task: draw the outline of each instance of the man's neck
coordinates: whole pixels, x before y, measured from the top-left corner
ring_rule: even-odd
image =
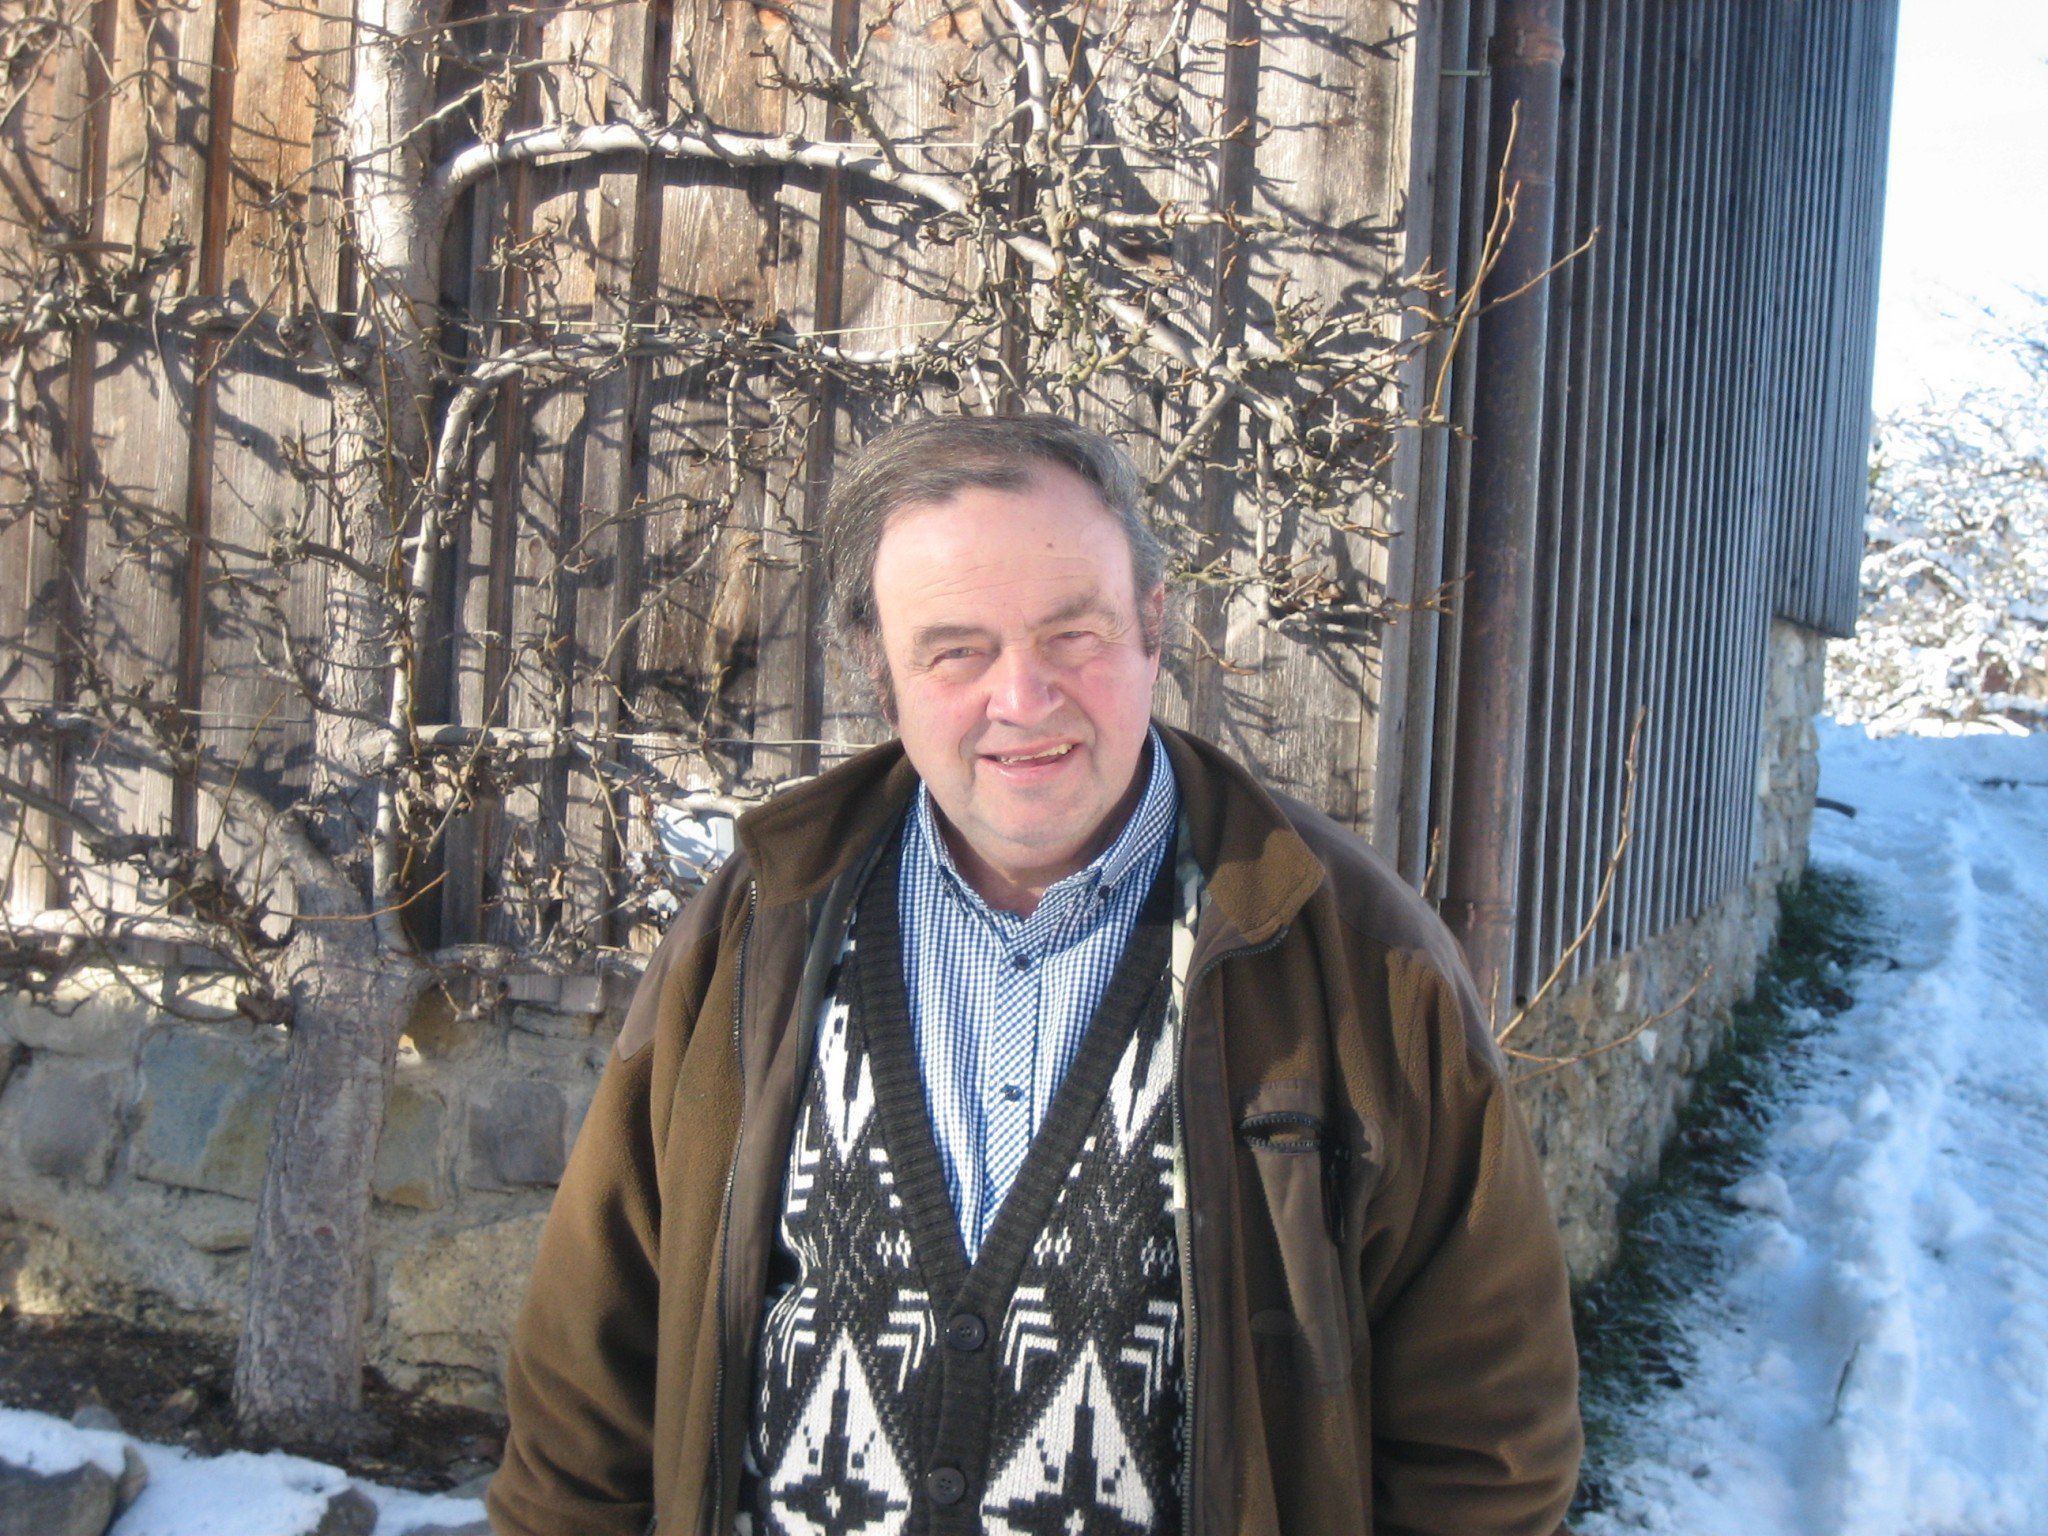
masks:
[[[927,802],[945,846],[962,878],[993,909],[1029,918],[1050,886],[1085,867],[1107,849],[1130,821],[1144,795],[1152,771],[1151,754],[1154,749],[1149,743],[1124,794],[1076,853],[1054,865],[1036,868],[1005,868],[982,856],[947,820],[934,799]]]

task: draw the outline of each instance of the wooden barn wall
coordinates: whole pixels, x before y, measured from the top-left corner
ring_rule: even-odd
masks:
[[[801,420],[776,423],[791,454],[728,451],[769,427],[683,363],[637,360],[592,380],[503,386],[418,665],[422,722],[619,734],[633,752],[682,776],[701,737],[744,782],[765,783],[825,767],[882,731],[821,635],[815,532],[833,461],[875,428],[859,403],[822,389]],[[0,458],[0,630],[9,640],[4,699],[58,705],[113,695],[178,712],[243,780],[284,798],[306,782],[313,734],[305,700],[277,672],[322,643],[320,566],[289,551],[332,532],[320,479],[335,423],[321,384],[228,328],[187,339],[113,321],[40,342],[24,374],[25,425]],[[164,294],[347,306],[354,276],[338,233],[340,157],[328,134],[346,78],[350,7],[337,0],[35,0],[72,33],[0,123],[0,297],[28,292],[70,248],[162,260]],[[897,209],[825,175],[618,160],[513,170],[464,202],[442,256],[453,352],[491,347],[549,304],[573,326],[598,328],[658,313],[782,321],[877,347],[922,333],[959,285],[972,245],[918,243]],[[1184,62],[1174,85],[1191,119],[1219,130],[1206,158],[1127,157],[1136,192],[1256,218],[1181,233],[1191,307],[1241,327],[1247,283],[1287,274],[1294,292],[1335,304],[1385,303],[1419,260],[1403,221],[1437,217],[1411,186],[1412,121],[1439,112],[1436,13],[1393,0],[1309,0],[1277,11],[1248,0],[1157,0],[1132,10]],[[1408,629],[1290,630],[1197,591],[1168,658],[1162,710],[1257,762],[1272,784],[1371,827],[1407,707]],[[633,861],[652,847],[642,798],[621,793],[606,753],[539,755],[456,818],[406,915],[420,941],[646,943],[618,914]],[[750,132],[844,133],[817,102],[766,88],[760,49],[776,13],[732,0],[457,8],[478,58],[582,60],[573,90],[544,72],[508,73],[503,124],[606,119],[637,93],[657,112],[679,62],[713,115]],[[841,39],[886,18],[869,45],[874,109],[913,154],[941,160],[1005,115],[946,82],[991,37],[950,0],[796,0],[794,12]],[[123,828],[212,837],[220,816],[192,785],[111,752],[13,748],[0,772]],[[1369,598],[1405,597],[1442,488],[1407,455],[1359,507],[1338,554]],[[1286,558],[1296,529],[1257,549],[1229,479],[1213,475],[1175,515],[1193,562]],[[0,811],[15,910],[124,896],[117,885],[63,890],[32,851],[66,839],[61,821]],[[1154,468],[1181,424],[1106,384],[1084,410]],[[702,509],[736,483],[741,514],[713,522]],[[620,623],[654,590],[665,600],[622,636]],[[551,239],[544,264],[500,259]]]
[[[1838,636],[1853,625],[1863,533],[1878,251],[1896,19],[1893,0],[1617,0],[1563,5],[1564,54],[1549,311],[1514,956],[1499,996],[1516,1007],[1554,972],[1566,982],[1712,904],[1750,878],[1766,643],[1774,614]],[[1443,90],[1429,131],[1440,183],[1430,240],[1440,263],[1472,282],[1498,154],[1486,142],[1488,0],[1442,11]],[[1385,838],[1407,878],[1424,886],[1449,834],[1459,641],[1455,614],[1418,626],[1407,676],[1399,797],[1382,802]],[[1462,570],[1464,487],[1476,446],[1462,435],[1425,449],[1422,506],[1442,505],[1442,523],[1417,538],[1416,593]],[[1468,356],[1447,363],[1452,418],[1469,423],[1473,375],[1487,364],[1484,320]],[[1642,719],[1631,804],[1626,750],[1637,718]]]

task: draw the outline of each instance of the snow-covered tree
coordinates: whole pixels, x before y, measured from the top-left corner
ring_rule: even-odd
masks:
[[[1887,416],[1880,424],[1872,461],[1872,508],[1862,569],[1862,603],[1857,636],[1830,647],[1827,702],[1835,717],[1884,732],[1954,723],[2027,732],[2048,726],[2048,295],[2034,295],[2020,315],[2003,319],[1985,337],[1988,360],[2003,377],[1960,396]]]

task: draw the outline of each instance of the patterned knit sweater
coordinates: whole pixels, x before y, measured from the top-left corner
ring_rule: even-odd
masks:
[[[744,1536],[888,1536],[901,1532],[1142,1536],[1179,1528],[1184,1441],[1180,1277],[1171,1203],[1173,1058],[1166,975],[1173,914],[1173,861],[1161,869],[1117,970],[974,1263],[966,1260],[925,1102],[902,979],[897,905],[899,845],[880,860],[864,891],[821,1018],[786,1177],[778,1254],[758,1341],[752,1430],[746,1447],[740,1528]]]

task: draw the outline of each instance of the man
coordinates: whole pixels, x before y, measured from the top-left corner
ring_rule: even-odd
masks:
[[[501,1536],[619,1533],[1288,1533],[1430,1532],[1543,1536],[1556,1529],[1575,1484],[1580,1436],[1565,1274],[1534,1156],[1453,940],[1360,839],[1308,808],[1272,796],[1215,747],[1150,720],[1165,600],[1162,551],[1136,509],[1136,478],[1107,440],[1054,417],[914,421],[878,441],[838,482],[824,530],[836,624],[899,737],[748,813],[731,857],[665,936],[635,997],[549,1219],[510,1361],[508,1454],[488,1500]]]

